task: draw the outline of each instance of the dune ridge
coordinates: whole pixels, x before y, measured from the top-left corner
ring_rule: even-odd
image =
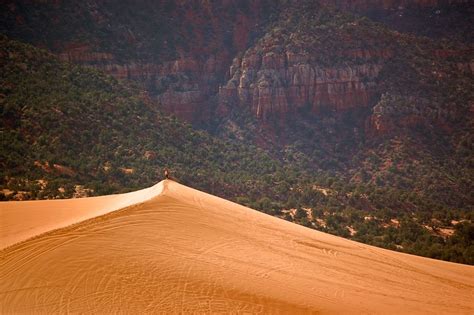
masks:
[[[163,181],[153,186],[140,190],[122,194],[116,194],[104,196],[74,199],[66,199],[31,201],[20,201],[4,202],[0,203],[0,249],[5,248],[14,244],[28,239],[49,231],[64,227],[73,224],[114,211],[139,203],[144,202],[160,194],[163,189]]]
[[[1,313],[197,313],[244,313],[307,314],[364,313],[405,314],[449,313],[469,314],[474,312],[474,267],[429,259],[380,249],[309,229],[284,221],[171,181],[164,181],[150,198],[145,200],[138,198],[126,207],[16,244],[1,251],[0,278],[0,306]]]

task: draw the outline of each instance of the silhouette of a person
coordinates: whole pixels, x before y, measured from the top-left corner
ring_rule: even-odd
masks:
[[[170,179],[170,175],[168,169],[165,169],[164,172],[165,179]]]

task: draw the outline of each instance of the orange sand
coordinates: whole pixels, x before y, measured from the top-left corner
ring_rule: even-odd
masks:
[[[0,314],[16,313],[167,313],[377,313],[391,314],[436,313],[474,314],[474,267],[423,258],[376,248],[305,228],[261,213],[170,181],[165,181],[149,189],[129,194],[74,200],[0,203],[2,245],[29,239],[0,250]],[[56,228],[97,215],[99,216],[65,228]],[[46,218],[38,214],[39,210],[49,212]],[[56,229],[35,237],[31,237],[48,229]],[[121,204],[129,207],[117,210]]]
[[[0,249],[25,240],[42,233],[60,228],[117,210],[148,200],[156,196],[161,192],[163,186],[162,182],[152,187],[129,193],[104,196],[87,198],[59,200],[31,201],[17,201],[4,203],[0,203],[0,237]]]

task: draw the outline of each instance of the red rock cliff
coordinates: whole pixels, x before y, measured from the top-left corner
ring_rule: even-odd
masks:
[[[369,106],[373,101],[377,89],[374,81],[382,67],[379,63],[370,63],[342,67],[325,67],[312,64],[308,55],[289,52],[278,54],[273,53],[259,54],[254,51],[250,51],[241,59],[235,59],[230,71],[231,80],[219,90],[219,103],[221,111],[235,104],[242,106],[249,106],[252,112],[259,118],[265,120],[274,115],[279,116],[294,112],[301,108],[305,108],[316,114],[325,111],[334,111],[338,112],[353,108]],[[371,54],[390,55],[390,51],[380,52],[362,52],[362,54]]]
[[[58,55],[61,60],[97,68],[119,79],[130,79],[138,82],[149,92],[151,97],[159,101],[163,109],[191,122],[200,121],[209,119],[209,99],[217,94],[219,85],[224,81],[224,76],[235,55],[248,47],[252,35],[258,28],[271,3],[267,0],[225,0],[213,1],[191,0],[182,1],[160,0],[152,3],[146,0],[125,0],[118,6],[108,1],[100,2],[91,2],[86,5],[77,4],[61,1],[23,1],[9,1],[6,7],[15,18],[11,23],[25,31],[25,35],[35,39],[35,44],[49,49]],[[31,30],[40,27],[51,33],[44,34],[45,41],[38,37],[28,35]],[[67,29],[68,19],[83,27],[85,19],[90,25],[84,29]],[[43,12],[42,25],[35,25],[34,12]],[[145,19],[150,26],[144,25],[140,19]],[[140,12],[141,16],[138,20],[134,12]],[[97,37],[97,34],[108,34],[107,37]],[[75,14],[67,15],[74,10]]]
[[[264,120],[274,114],[282,115],[304,108],[316,113],[324,111],[341,111],[373,104],[377,89],[375,81],[384,60],[393,56],[392,50],[360,45],[350,43],[361,41],[350,32],[357,32],[357,23],[341,24],[347,31],[341,31],[335,45],[346,43],[350,47],[339,52],[340,59],[359,59],[356,64],[325,66],[310,59],[310,54],[318,54],[318,51],[306,46],[312,33],[304,34],[296,44],[304,46],[297,53],[283,46],[274,50],[272,45],[259,52],[251,49],[243,54],[268,25],[271,16],[292,6],[297,7],[305,1],[284,1],[280,3],[267,0],[220,0],[214,1],[192,0],[161,0],[153,2],[146,0],[123,0],[119,6],[110,1],[89,1],[87,5],[63,1],[24,1],[6,1],[5,11],[14,18],[6,26],[11,29],[15,29],[26,38],[36,38],[35,44],[52,49],[62,60],[98,68],[119,79],[131,79],[141,84],[151,97],[160,102],[162,109],[190,122],[208,121],[213,109],[210,105],[217,94],[220,113],[224,113],[232,105],[248,106],[256,116]],[[319,0],[320,3],[336,6],[343,9],[358,10],[385,9],[402,6],[432,6],[445,3],[460,2],[465,0]],[[445,58],[454,54],[449,51],[442,51],[437,54]],[[139,12],[147,22],[142,24],[133,11]],[[294,29],[289,37],[297,33],[305,33],[305,28]],[[460,69],[472,69],[472,64],[459,64]],[[42,14],[40,24],[35,24],[37,12]],[[332,54],[332,46],[320,54]],[[75,25],[85,29],[74,29],[68,25]],[[36,29],[42,30],[41,37],[36,34]],[[283,20],[292,18],[283,14]],[[313,13],[320,11],[318,6]]]

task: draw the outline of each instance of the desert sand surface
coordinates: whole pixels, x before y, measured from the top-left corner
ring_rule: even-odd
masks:
[[[446,314],[474,314],[474,267],[429,259],[380,249],[309,229],[284,221],[168,180],[151,189],[141,200],[140,195],[120,209],[107,205],[121,199],[117,195],[110,200],[105,197],[63,201],[65,206],[82,212],[79,223],[58,229],[53,218],[41,218],[35,211],[35,202],[17,204],[1,203],[2,231],[6,230],[9,242],[20,241],[0,251],[0,313],[87,313],[91,314],[118,313],[159,313],[306,314]],[[61,208],[59,201],[37,201],[38,207],[43,211],[75,212]],[[39,225],[45,224],[51,231],[25,240],[34,235],[31,220],[39,220]],[[61,225],[73,222],[64,214]],[[9,223],[4,227],[3,217],[8,211]],[[18,226],[21,237],[17,237],[14,226]],[[116,210],[102,215],[103,209]],[[88,216],[95,217],[81,221]]]
[[[163,183],[161,182],[152,187],[141,190],[128,193],[86,198],[74,199],[43,200],[39,201],[16,201],[0,203],[0,249],[25,240],[42,233],[70,225],[117,210],[148,200],[158,195],[162,191]]]

